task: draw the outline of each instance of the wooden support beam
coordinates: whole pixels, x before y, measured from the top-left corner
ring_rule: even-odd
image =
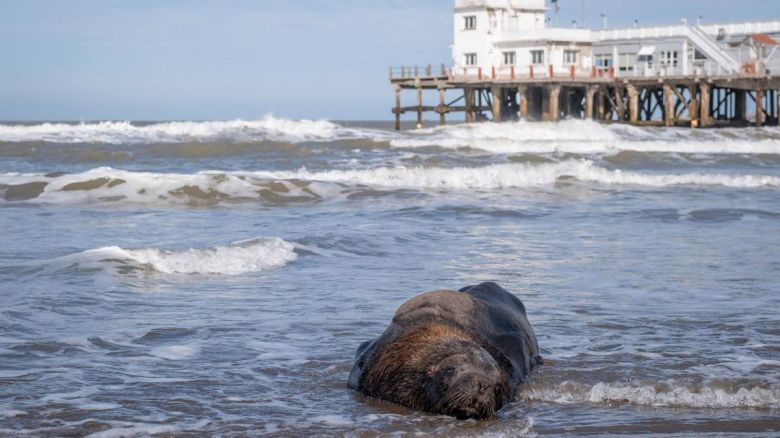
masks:
[[[674,126],[676,121],[675,102],[675,96],[673,88],[670,84],[666,83],[663,86],[664,117],[664,122],[665,126],[670,127]]]
[[[629,104],[629,122],[634,125],[638,124],[639,120],[639,92],[636,86],[629,84],[627,87],[628,98]]]
[[[597,115],[599,121],[605,121],[606,109],[605,97],[606,93],[605,90],[600,87],[596,95],[597,99]]]
[[[492,97],[492,114],[493,122],[500,123],[503,119],[502,111],[503,97],[503,89],[499,86],[494,85],[491,89]]]
[[[755,123],[757,127],[762,127],[765,123],[766,117],[764,101],[765,99],[765,91],[762,89],[757,89],[755,93],[756,96],[755,99],[756,110]]]
[[[561,86],[559,85],[549,86],[548,89],[549,109],[548,116],[548,120],[554,122],[559,121],[560,117],[560,98]]]
[[[525,86],[520,86],[518,89],[518,99],[520,100],[519,105],[519,112],[520,118],[524,120],[528,120],[529,113],[528,98],[528,88]]]
[[[710,84],[705,82],[700,85],[699,89],[700,99],[700,108],[699,113],[700,127],[707,128],[714,126],[715,123],[713,118],[712,109],[712,89]]]
[[[593,119],[594,115],[594,100],[595,96],[598,91],[598,86],[591,86],[586,89],[585,110],[585,118],[591,120]]]
[[[467,87],[464,88],[465,102],[465,123],[474,123],[474,89]]]
[[[691,125],[691,128],[698,128],[700,123],[700,115],[698,93],[699,92],[698,87],[695,83],[689,86],[690,99],[688,102],[688,112]]]
[[[440,113],[440,123],[439,121],[440,126],[442,126],[446,125],[446,113],[443,111],[446,106],[446,89],[440,86],[439,91],[439,103],[442,110]]]
[[[400,86],[395,85],[395,130],[400,130],[401,128],[401,90]]]
[[[420,129],[423,127],[423,90],[420,86],[417,89],[417,102],[418,106],[417,117],[417,128]]]
[[[747,121],[747,90],[734,90],[735,101],[734,116],[735,121],[743,122]]]
[[[615,87],[614,93],[616,105],[615,104],[617,115],[617,121],[621,121],[625,120],[625,115],[626,111],[624,98],[623,93],[623,89],[620,87]]]

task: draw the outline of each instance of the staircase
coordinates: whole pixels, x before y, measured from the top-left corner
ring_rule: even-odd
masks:
[[[740,63],[736,60],[705,32],[698,26],[687,25],[687,36],[699,50],[711,60],[718,64],[718,66],[728,74],[733,73],[739,73],[741,68]]]

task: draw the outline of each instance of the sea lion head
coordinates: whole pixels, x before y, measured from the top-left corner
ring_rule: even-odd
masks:
[[[451,327],[432,325],[400,338],[386,346],[374,356],[367,360],[356,386],[364,393],[422,411],[465,419],[469,418],[482,419],[491,417],[502,407],[510,391],[508,379],[492,356],[464,333]]]
[[[447,357],[431,365],[425,389],[429,411],[452,416],[461,419],[484,419],[492,416],[501,409],[509,389],[505,379],[497,363],[487,351],[472,342],[464,341],[448,342],[439,346],[439,350],[450,350],[441,353]]]

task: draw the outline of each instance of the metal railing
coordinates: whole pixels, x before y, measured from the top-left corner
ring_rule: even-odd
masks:
[[[491,67],[486,69],[478,66],[454,67],[451,72],[451,80],[464,82],[483,81],[495,81],[532,80],[536,79],[543,80],[554,79],[565,80],[588,79],[615,79],[615,73],[613,69],[600,70],[595,67],[589,69],[575,66],[557,67],[553,65],[533,65],[526,68],[522,68],[514,66],[507,66]]]
[[[411,66],[389,67],[389,79],[392,80],[435,78],[443,78],[449,76],[449,70],[445,64],[435,67],[431,64],[424,66]]]

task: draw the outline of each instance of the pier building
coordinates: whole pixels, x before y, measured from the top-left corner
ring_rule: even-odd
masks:
[[[566,28],[552,25],[549,7],[557,7],[557,1],[533,0],[454,0],[454,33],[451,64],[438,66],[390,68],[389,79],[395,91],[394,113],[398,130],[403,113],[415,113],[420,126],[425,112],[437,113],[442,125],[450,113],[463,112],[467,123],[485,120],[502,121],[509,120],[556,121],[566,117],[646,125],[705,127],[778,124],[780,79],[780,20],[723,24],[690,23],[684,20],[672,25],[615,29],[602,29]],[[403,90],[416,91],[416,105],[402,106]],[[425,90],[438,90],[437,105],[425,105]]]

